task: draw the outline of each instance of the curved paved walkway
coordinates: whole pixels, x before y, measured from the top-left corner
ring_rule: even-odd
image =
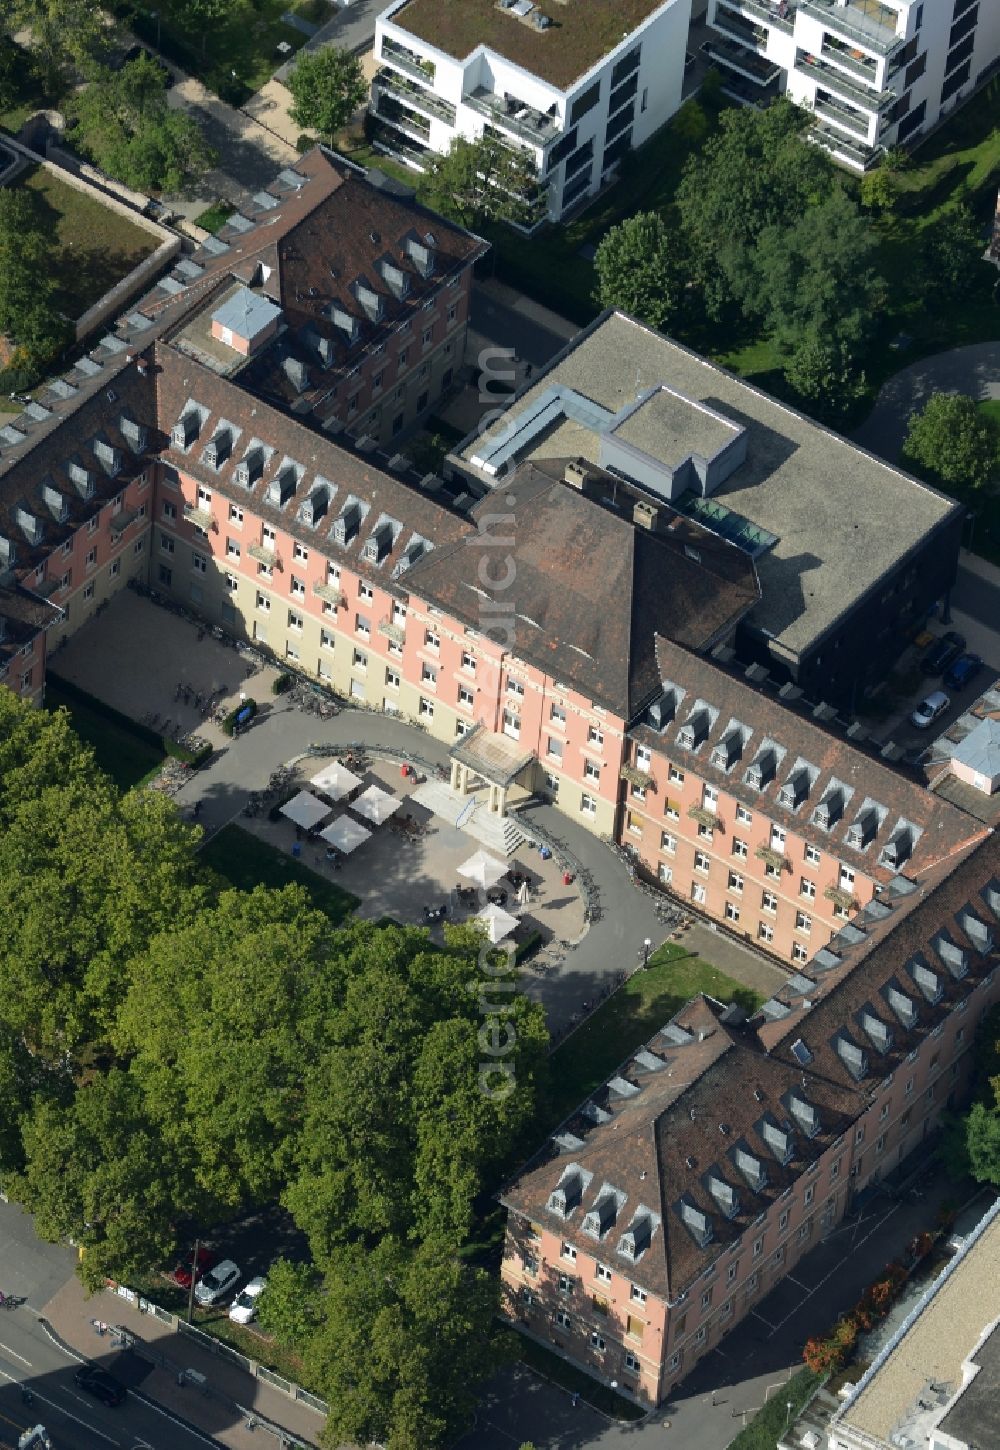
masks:
[[[898,371],[881,389],[872,412],[866,421],[852,436],[856,443],[892,463],[898,461],[910,414],[924,405],[933,392],[964,393],[979,401],[1000,398],[1000,341],[969,345],[924,358]]]

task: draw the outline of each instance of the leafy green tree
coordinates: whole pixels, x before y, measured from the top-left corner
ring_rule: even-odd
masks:
[[[594,263],[598,279],[597,298],[603,307],[615,307],[656,328],[663,328],[678,314],[683,300],[687,269],[686,260],[676,230],[669,227],[657,213],[639,213],[610,229],[598,246]]]
[[[202,55],[206,54],[208,41],[214,31],[218,30],[222,24],[239,16],[241,10],[245,12],[247,7],[234,0],[170,0],[170,17],[181,31],[191,39],[201,39]],[[254,24],[252,11],[243,17],[246,23]]]
[[[476,140],[455,136],[447,155],[434,154],[418,184],[418,197],[424,205],[467,226],[489,222],[505,222],[527,226],[542,216],[544,197],[533,158],[525,149],[506,145],[491,137],[485,136]]]
[[[167,105],[164,77],[160,67],[145,53],[116,72],[98,68],[89,84],[72,104],[73,139],[99,168],[129,186],[145,191],[181,192],[206,174],[218,160],[193,117]]]
[[[849,340],[830,336],[821,328],[813,328],[800,335],[786,355],[784,375],[796,393],[810,404],[813,410],[834,420],[843,416],[866,392],[865,372],[859,367],[857,353]]]
[[[50,93],[58,93],[62,88],[65,69],[72,63],[85,66],[105,53],[114,40],[115,34],[104,11],[91,0],[12,0],[10,13],[16,26],[28,28],[31,36],[31,47],[37,58]]]
[[[379,1442],[391,1450],[420,1450],[449,1443],[469,1419],[477,1386],[499,1363],[495,1329],[496,1289],[486,1271],[466,1269],[448,1247],[432,1240],[409,1247],[388,1236],[367,1251],[354,1246],[337,1252],[326,1277],[325,1320],[306,1351],[307,1364],[331,1407],[323,1438],[326,1445]]]
[[[266,1287],[258,1302],[258,1321],[262,1329],[283,1344],[293,1348],[300,1354],[304,1352],[322,1319],[322,1294],[318,1275],[312,1266],[279,1258],[272,1263],[268,1271]]]
[[[992,419],[980,411],[972,399],[963,394],[933,393],[922,410],[911,415],[902,452],[904,459],[924,476],[960,493],[984,488],[996,474],[1000,463],[1000,429]]]
[[[869,211],[885,213],[892,211],[897,199],[898,191],[893,170],[881,164],[866,172],[861,178],[860,191],[862,205]]]
[[[287,82],[293,101],[288,114],[298,126],[317,131],[331,141],[366,101],[368,89],[359,60],[350,53],[329,44],[319,49],[301,51]]]
[[[1000,1115],[996,1103],[989,1105],[979,1101],[973,1105],[966,1121],[965,1144],[972,1175],[978,1180],[1000,1188]]]
[[[741,303],[753,279],[755,245],[766,228],[788,228],[831,190],[832,165],[822,151],[801,138],[810,116],[783,97],[765,110],[737,107],[722,112],[718,131],[709,138],[701,151],[688,160],[675,199],[695,275],[701,284],[707,308],[716,315],[727,301]]]
[[[35,1216],[35,1227],[42,1237],[55,1241],[71,1235],[85,1250],[80,1272],[88,1287],[99,1288],[107,1276],[143,1272],[166,1257],[174,1243],[174,1223],[190,1201],[182,1159],[166,1150],[147,1114],[141,1089],[126,1073],[113,1069],[80,1087],[69,1104],[40,1101],[24,1122],[23,1136],[26,1166],[12,1184],[14,1194]]]
[[[10,366],[22,370],[34,380],[53,357],[70,339],[71,327],[58,311],[50,262],[51,242],[30,193],[18,188],[0,189],[0,333],[13,345],[14,355]]]
[[[948,209],[925,228],[921,236],[920,263],[923,295],[932,297],[945,306],[975,290],[976,285],[987,278],[983,260],[985,243],[976,218],[967,206],[959,205]]]

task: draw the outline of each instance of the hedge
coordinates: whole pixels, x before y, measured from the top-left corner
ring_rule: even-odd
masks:
[[[232,737],[235,731],[237,718],[246,710],[250,711],[249,720],[255,718],[258,709],[256,701],[249,699],[240,702],[224,719],[221,726],[224,734]]]
[[[153,749],[177,759],[193,768],[203,765],[212,753],[212,746],[208,743],[196,750],[164,736],[153,728],[136,721],[55,672],[50,670],[50,675],[64,695],[85,705],[94,713],[101,716],[121,729],[127,731]]]
[[[277,696],[285,693],[290,690],[294,679],[290,673],[286,672],[277,676],[273,682],[271,688],[273,694]]]

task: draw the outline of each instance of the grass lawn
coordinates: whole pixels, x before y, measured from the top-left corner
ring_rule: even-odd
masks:
[[[1000,429],[1000,399],[996,399],[978,403],[978,408],[981,413],[991,419]]]
[[[700,991],[726,1004],[734,1000],[750,1012],[764,999],[676,943],[667,943],[652,955],[647,969],[638,971],[571,1036],[556,1049],[551,1056],[553,1092],[550,1117],[559,1122],[612,1074],[622,1061],[664,1025],[685,1002]]]
[[[259,884],[269,887],[281,887],[290,883],[298,884],[306,890],[315,908],[324,912],[335,926],[343,922],[358,904],[358,898],[329,882],[290,856],[235,825],[228,825],[204,846],[201,854],[204,861],[237,889],[249,891]]]
[[[199,27],[193,35],[174,23],[172,0],[162,0],[159,6],[143,3],[135,8],[134,31],[146,42],[158,48],[168,58],[230,103],[239,105],[268,81],[275,70],[291,56],[278,50],[279,44],[286,44],[296,52],[309,37],[281,20],[289,12],[318,27],[330,19],[333,12],[327,0],[246,0],[231,0],[224,20]]]
[[[776,1450],[777,1442],[794,1418],[808,1401],[821,1383],[820,1377],[803,1368],[764,1405],[756,1416],[730,1443],[729,1450]],[[788,1410],[789,1402],[793,1408]]]
[[[14,184],[33,195],[53,239],[52,270],[58,281],[57,305],[70,317],[76,319],[157,248],[158,240],[154,235],[39,166],[19,176]]]
[[[218,201],[209,207],[194,219],[196,225],[214,234],[221,230],[224,224],[235,211],[235,207],[223,201]]]
[[[45,696],[46,707],[52,710],[64,707],[68,710],[73,728],[83,741],[94,749],[97,764],[121,790],[129,790],[161,767],[166,757],[163,752],[154,748],[151,744],[93,710],[83,701],[70,696],[62,691],[57,680],[51,674],[47,677]]]

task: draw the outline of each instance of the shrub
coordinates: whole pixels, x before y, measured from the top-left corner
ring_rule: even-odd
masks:
[[[542,933],[536,929],[525,940],[517,946],[514,957],[514,964],[519,965],[538,950],[542,942]]]
[[[313,137],[308,134],[303,132],[296,137],[295,148],[299,154],[303,154],[312,149],[316,143]]]
[[[284,694],[291,688],[293,681],[292,674],[285,672],[276,677],[272,684],[272,693],[276,696]]]
[[[232,737],[235,731],[237,718],[246,710],[251,710],[248,720],[252,720],[257,714],[257,705],[256,701],[249,699],[242,702],[225,717],[221,727],[225,735]]]

